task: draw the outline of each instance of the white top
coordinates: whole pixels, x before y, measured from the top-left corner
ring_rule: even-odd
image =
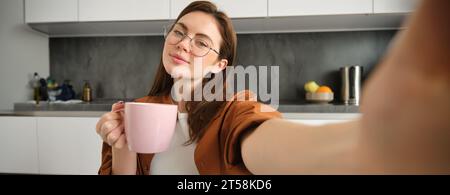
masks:
[[[198,175],[199,173],[194,161],[194,152],[196,147],[196,143],[185,146],[184,143],[189,140],[189,130],[187,121],[188,115],[187,113],[178,113],[178,118],[175,131],[170,144],[169,148],[164,152],[155,154],[153,159],[151,163],[150,171],[150,175]]]

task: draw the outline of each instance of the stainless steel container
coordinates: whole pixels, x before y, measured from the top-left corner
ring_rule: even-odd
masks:
[[[341,78],[341,98],[343,103],[346,104],[355,105],[359,105],[360,101],[361,87],[361,82],[363,71],[363,67],[361,66],[346,66],[340,68]]]

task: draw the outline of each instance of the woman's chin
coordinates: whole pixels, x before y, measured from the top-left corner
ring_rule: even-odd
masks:
[[[191,77],[191,73],[189,67],[184,65],[174,65],[176,66],[172,66],[171,71],[168,73],[173,77],[171,78],[178,79],[184,79],[189,78]]]

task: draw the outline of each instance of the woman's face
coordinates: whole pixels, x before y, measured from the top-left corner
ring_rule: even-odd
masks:
[[[176,79],[181,78],[189,78],[196,79],[201,78],[209,72],[217,73],[224,69],[228,63],[226,59],[219,59],[219,55],[215,51],[220,52],[220,46],[222,42],[222,38],[216,21],[214,17],[208,14],[197,11],[185,15],[175,24],[170,32],[166,36],[163,52],[163,62],[166,72],[172,75],[172,77]]]

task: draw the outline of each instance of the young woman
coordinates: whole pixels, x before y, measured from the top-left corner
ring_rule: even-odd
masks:
[[[450,123],[448,119],[450,112],[450,73],[448,53],[450,49],[450,28],[448,24],[449,13],[449,0],[424,1],[409,23],[408,27],[396,40],[394,46],[366,86],[363,97],[362,108],[363,116],[360,120],[339,124],[314,127],[291,123],[280,118],[280,112],[261,112],[262,104],[255,101],[253,95],[246,91],[237,93],[231,101],[196,101],[174,100],[170,94],[172,86],[182,78],[194,83],[194,87],[203,88],[205,83],[213,78],[204,77],[206,73],[224,74],[225,67],[234,65],[236,47],[236,36],[229,18],[209,2],[193,2],[183,10],[166,36],[161,62],[153,87],[148,96],[135,100],[139,102],[149,102],[171,104],[178,104],[179,110],[176,145],[165,152],[156,154],[137,154],[128,150],[122,123],[122,116],[116,111],[124,107],[122,102],[113,105],[112,111],[102,116],[95,128],[104,141],[100,174],[249,174],[368,173],[450,173],[450,167]],[[200,59],[204,73],[199,76],[180,74],[180,69],[194,71],[195,59]],[[248,97],[248,101],[235,101],[240,96]]]
[[[244,132],[252,130],[265,121],[275,117],[281,117],[279,112],[260,112],[261,105],[255,101],[175,101],[171,95],[171,90],[175,82],[182,82],[181,79],[192,81],[194,86],[200,87],[215,77],[203,78],[206,73],[225,74],[223,70],[235,62],[237,38],[230,19],[222,12],[218,11],[215,5],[209,2],[198,1],[190,4],[182,11],[165,37],[162,59],[152,88],[148,96],[135,100],[139,102],[147,102],[171,104],[178,104],[180,113],[178,117],[179,127],[176,131],[174,137],[181,137],[185,138],[177,141],[178,148],[171,148],[166,152],[155,154],[137,154],[128,150],[123,128],[121,115],[114,111],[122,108],[124,104],[117,104],[113,105],[113,112],[104,115],[98,123],[97,130],[105,142],[103,146],[103,159],[100,174],[240,174],[249,174],[242,161],[240,150],[240,135]],[[195,73],[194,67],[203,69],[205,74],[195,75],[197,74],[187,75],[182,73],[190,72]],[[200,67],[195,67],[194,59],[201,59]],[[245,96],[251,97],[250,92],[240,92]]]

